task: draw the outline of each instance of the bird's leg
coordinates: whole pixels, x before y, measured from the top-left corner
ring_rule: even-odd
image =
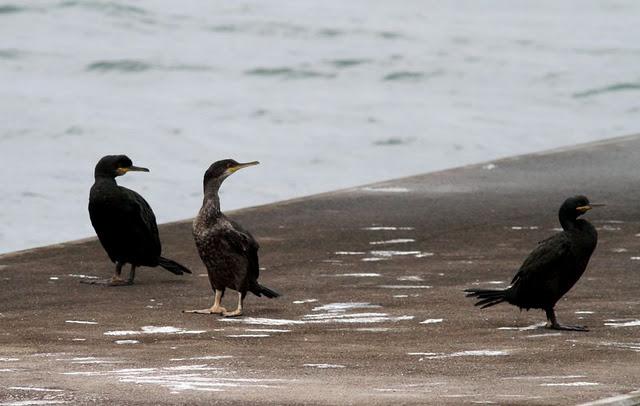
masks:
[[[215,292],[214,304],[211,308],[198,310],[183,310],[184,313],[207,314],[224,314],[227,310],[221,306],[221,302],[223,291],[216,289]]]
[[[131,267],[128,280],[127,279],[127,284],[132,285],[134,282],[136,267],[135,265],[131,264]]]
[[[559,324],[556,318],[555,312],[553,308],[545,309],[546,314],[548,322],[547,323],[546,328],[551,329],[557,330],[574,331],[589,331],[585,326],[579,326],[563,325]]]
[[[116,266],[114,275],[110,279],[102,280],[82,280],[81,283],[92,284],[97,284],[111,286],[119,286],[128,285],[129,283],[121,278],[122,268],[124,264],[123,262],[116,262]]]
[[[221,314],[225,317],[235,317],[240,316],[242,315],[242,311],[243,295],[241,292],[238,292],[238,305],[236,310],[232,312],[224,312]]]

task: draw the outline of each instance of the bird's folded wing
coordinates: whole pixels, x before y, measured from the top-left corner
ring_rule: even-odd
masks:
[[[558,234],[541,242],[529,255],[525,260],[511,282],[512,285],[518,283],[525,283],[530,278],[534,278],[539,281],[553,278],[555,274],[570,262],[572,255],[568,238],[563,234]]]
[[[257,281],[259,274],[259,262],[257,253],[259,248],[259,245],[252,235],[236,223],[232,222],[234,229],[225,230],[222,234],[222,238],[224,238],[230,247],[238,254],[247,259],[247,268],[249,276],[253,281]]]
[[[149,239],[149,241],[158,246],[158,252],[159,250],[160,244],[158,228],[155,216],[148,202],[140,195],[136,192],[127,188],[121,187],[122,191],[130,198],[128,200],[131,204],[126,214],[127,218],[131,226],[135,227],[137,233],[142,235]]]

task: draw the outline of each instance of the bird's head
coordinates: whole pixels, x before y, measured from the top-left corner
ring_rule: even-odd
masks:
[[[134,166],[130,158],[125,155],[107,155],[99,160],[95,168],[95,177],[103,177],[114,178],[125,174],[130,171],[136,171],[149,172],[149,169],[141,167]]]
[[[208,183],[209,185],[212,181],[219,186],[223,180],[235,172],[243,168],[259,164],[259,162],[255,161],[244,163],[239,163],[232,159],[226,159],[215,162],[209,167],[205,173],[203,181],[206,190]]]
[[[605,206],[602,204],[591,203],[587,197],[582,195],[578,195],[569,198],[565,200],[560,209],[559,213],[561,218],[574,219],[584,214],[588,211],[595,207]]]

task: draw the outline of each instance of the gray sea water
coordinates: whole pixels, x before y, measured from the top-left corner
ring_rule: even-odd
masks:
[[[262,165],[238,173],[226,181],[221,192],[224,210],[535,151],[640,131],[640,2],[619,0],[527,1],[498,0],[420,1],[333,0],[175,1],[31,1],[17,0],[0,3],[0,154],[4,171],[0,185],[0,253],[93,235],[86,208],[95,162],[104,154],[127,153],[137,165],[150,167],[151,173],[135,173],[119,178],[120,183],[140,191],[152,205],[160,222],[193,217],[201,204],[201,174],[217,159],[260,160]]]

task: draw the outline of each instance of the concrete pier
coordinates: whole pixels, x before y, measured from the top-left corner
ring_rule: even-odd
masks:
[[[184,309],[209,307],[212,297],[206,272],[195,251],[189,221],[160,226],[164,254],[189,266],[195,274],[178,277],[159,269],[140,268],[135,286],[111,288],[79,283],[83,279],[110,277],[113,266],[96,240],[69,243],[0,256],[0,404],[87,404],[368,404],[579,404],[616,396],[603,404],[632,404],[640,377],[640,135],[369,185],[235,212],[231,216],[253,232],[261,244],[261,282],[283,294],[276,300],[248,296],[244,317],[235,319],[180,313]],[[535,243],[558,230],[557,210],[565,197],[580,193],[608,206],[592,210],[586,216],[599,230],[599,245],[584,276],[556,308],[560,322],[588,325],[590,332],[559,332],[543,329],[543,311],[522,312],[507,304],[480,311],[461,291],[467,287],[505,287]],[[228,294],[224,301],[233,308],[236,295]]]

